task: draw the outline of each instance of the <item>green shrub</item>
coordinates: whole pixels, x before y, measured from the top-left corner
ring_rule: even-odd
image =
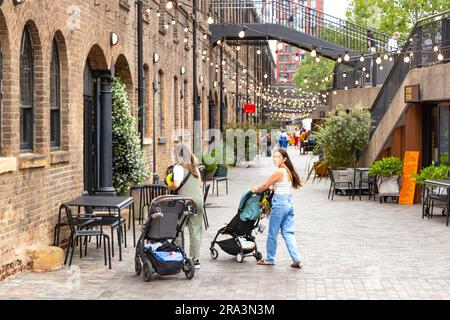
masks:
[[[345,110],[343,106],[339,105],[336,109],[328,113],[327,117],[325,118],[322,126],[317,126],[318,129],[315,135],[317,141],[314,151],[315,155],[322,149],[324,157],[323,163],[328,166],[334,169],[341,167],[348,167],[356,165],[358,154],[365,149],[369,141],[371,126],[371,119],[369,111],[363,105],[359,104],[349,110]]]
[[[402,173],[403,169],[403,165],[401,159],[397,157],[387,157],[375,162],[374,162],[370,168],[369,175],[374,176],[378,175],[386,177],[396,176],[400,176]]]
[[[140,141],[135,118],[131,115],[131,105],[128,98],[125,85],[121,79],[115,78],[112,89],[112,135],[113,157],[113,176],[114,186],[117,192],[124,192],[128,191],[130,182],[140,183],[144,182],[148,175],[148,170],[145,161],[144,153],[140,146]]]
[[[438,166],[431,165],[427,167],[421,169],[420,173],[418,174],[414,174],[412,175],[415,180],[416,184],[420,184],[421,185],[423,184],[425,180],[441,180],[446,179],[450,176],[448,175],[450,168],[450,166],[442,164]]]

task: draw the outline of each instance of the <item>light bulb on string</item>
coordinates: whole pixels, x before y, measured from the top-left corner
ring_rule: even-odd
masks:
[[[344,61],[348,62],[350,59],[350,57],[347,51],[344,56]]]
[[[240,39],[241,38],[244,38],[245,36],[245,31],[243,30],[241,30],[238,35]]]
[[[173,2],[172,1],[168,1],[166,4],[166,9],[171,10],[173,7]]]
[[[362,62],[366,61],[365,60],[364,55],[361,55],[360,60]]]
[[[438,60],[441,61],[444,59],[444,58],[441,52],[440,54],[439,52],[438,56]]]
[[[380,65],[382,61],[380,56],[379,55],[376,59],[376,63],[379,65]]]
[[[283,48],[283,43],[281,42],[280,41],[277,45],[277,49],[280,50],[284,49]]]
[[[410,57],[409,56],[405,56],[404,58],[404,62],[407,63],[411,62],[410,61]]]
[[[342,59],[340,55],[339,54],[337,61],[337,63],[342,63]]]

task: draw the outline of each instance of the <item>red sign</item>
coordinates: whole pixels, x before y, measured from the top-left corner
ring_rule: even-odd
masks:
[[[244,113],[256,113],[256,105],[254,104],[245,104],[244,107]]]

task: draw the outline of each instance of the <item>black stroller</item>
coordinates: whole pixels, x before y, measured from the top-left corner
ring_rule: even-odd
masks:
[[[142,232],[137,244],[135,259],[135,271],[138,276],[142,273],[144,281],[148,282],[152,280],[155,272],[161,275],[172,275],[180,273],[183,269],[187,279],[193,279],[195,272],[195,268],[193,260],[187,258],[183,248],[179,247],[174,241],[182,230],[187,217],[197,213],[197,208],[195,202],[191,199],[175,195],[164,195],[156,198],[152,201],[148,213],[148,219],[142,227]]]
[[[217,243],[221,249],[227,253],[236,257],[237,262],[242,263],[245,257],[254,256],[256,260],[262,260],[262,254],[257,249],[255,238],[252,234],[252,231],[258,227],[262,210],[260,204],[265,196],[269,204],[274,193],[267,191],[261,194],[255,194],[250,191],[246,191],[242,196],[237,214],[233,218],[230,223],[225,226],[218,231],[214,239],[211,243],[210,251],[212,259],[217,259],[219,254],[217,250],[214,247]],[[217,241],[217,240],[220,235],[228,235],[232,237]],[[252,211],[254,213],[246,216],[251,219],[242,219],[248,210]]]

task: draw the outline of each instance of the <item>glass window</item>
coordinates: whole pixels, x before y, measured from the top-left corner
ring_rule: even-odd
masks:
[[[443,161],[448,161],[448,156],[449,146],[448,142],[449,132],[449,107],[442,107],[440,108],[439,109],[439,145],[439,155],[438,162],[440,163]]]
[[[29,150],[33,149],[33,136],[34,130],[33,113],[34,74],[34,65],[31,38],[29,31],[26,27],[22,36],[20,59],[20,136],[21,150]]]
[[[162,137],[163,123],[163,90],[162,79],[163,75],[161,71],[157,73],[157,81],[158,107],[158,137]]]
[[[56,40],[53,41],[51,64],[50,75],[50,139],[51,147],[60,147],[61,143],[60,106],[60,63],[58,46]]]
[[[282,62],[289,62],[289,55],[280,55],[279,57],[279,61]]]
[[[178,108],[178,102],[179,104],[178,97],[178,80],[175,76],[174,81],[174,86],[173,90],[174,94],[174,111],[173,109],[174,115],[174,128],[177,129],[178,129],[179,125]]]

